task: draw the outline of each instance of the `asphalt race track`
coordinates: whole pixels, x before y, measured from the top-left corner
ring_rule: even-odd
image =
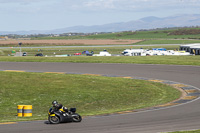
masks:
[[[46,121],[20,122],[14,124],[10,124],[0,125],[0,133],[53,133],[57,132],[70,133],[150,133],[165,132],[181,130],[185,130],[200,129],[200,98],[193,101],[185,104],[181,104],[176,106],[172,106],[162,109],[147,111],[138,112],[125,114],[114,115],[93,117],[85,117],[81,123],[69,123],[53,125],[51,124],[47,124]],[[55,72],[78,73],[101,74],[105,75],[109,75],[139,77],[153,78],[156,79],[173,81],[190,85],[195,87],[200,88],[200,66],[185,66],[163,65],[151,65],[129,64],[105,64],[73,63],[36,63],[4,62],[0,62],[0,71],[9,70],[21,70],[29,72]]]

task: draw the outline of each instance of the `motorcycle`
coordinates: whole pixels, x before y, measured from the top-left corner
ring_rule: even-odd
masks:
[[[49,110],[48,115],[48,121],[52,124],[56,124],[66,122],[80,122],[82,121],[82,117],[77,113],[76,112],[76,108],[70,108],[70,110],[68,111],[64,111],[62,108],[57,111],[53,111],[52,106]]]

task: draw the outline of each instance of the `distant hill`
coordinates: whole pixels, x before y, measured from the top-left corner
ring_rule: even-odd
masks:
[[[161,18],[156,17],[152,16],[147,17],[137,20],[135,20],[127,22],[113,23],[101,25],[85,26],[79,26],[69,27],[60,29],[41,31],[37,30],[33,31],[18,31],[12,32],[0,31],[0,35],[11,34],[21,34],[19,35],[26,34],[57,34],[73,32],[83,33],[102,32],[111,32],[128,31],[133,30],[133,31],[137,30],[146,29],[165,28],[178,27],[200,26],[200,14],[181,14],[183,15],[178,15]]]

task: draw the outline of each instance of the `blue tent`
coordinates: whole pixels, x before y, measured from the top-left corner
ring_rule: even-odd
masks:
[[[89,51],[83,51],[82,54],[89,54]]]
[[[152,48],[152,50],[162,51],[166,51],[166,49],[164,48]]]

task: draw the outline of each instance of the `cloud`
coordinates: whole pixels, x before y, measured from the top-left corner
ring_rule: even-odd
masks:
[[[141,12],[145,13],[154,12],[167,12],[167,11],[171,12],[174,10],[179,10],[179,14],[184,9],[190,9],[191,11],[195,9],[199,9],[200,5],[200,0],[0,0],[0,10],[3,14],[5,12],[9,13],[13,12],[14,13],[39,13],[37,14],[43,13],[47,13],[45,14],[52,13],[52,14],[59,13],[69,13],[67,14],[74,12],[93,14],[98,12],[99,13],[109,13],[130,12],[136,13]]]
[[[98,12],[115,11],[140,11],[138,12],[145,11],[150,11],[167,10],[180,9],[184,7],[185,8],[198,8],[200,5],[200,0],[72,0],[57,0],[57,4],[56,5],[65,10],[72,11],[70,10],[77,11],[94,11]],[[20,0],[22,1],[24,0]],[[54,1],[56,0],[52,0]]]
[[[94,0],[92,1],[88,1],[84,3],[84,7],[85,6],[89,8],[95,9],[95,8],[110,9],[115,9],[116,8],[115,4],[115,0]]]
[[[140,11],[145,10],[143,11],[150,10],[164,9],[166,10],[176,8],[182,8],[184,5],[186,8],[199,7],[200,5],[200,0],[163,0],[86,0],[82,6],[87,8],[89,10],[101,10],[105,9],[112,10],[117,10],[138,11],[136,10]]]
[[[200,0],[0,0],[0,4],[15,4],[20,5],[22,6],[21,8],[25,8],[27,7],[23,7],[24,5],[37,5],[39,8],[42,7],[41,9],[48,9],[48,11],[51,7],[53,10],[57,10],[70,11],[68,12],[75,11],[92,11],[96,12],[117,11],[138,11],[140,12],[162,10],[169,10],[185,8],[199,8],[200,6]],[[44,7],[44,5],[48,5],[48,7]]]
[[[39,13],[46,10],[46,8],[51,7],[52,7],[53,3],[52,4],[51,0],[0,0],[0,12],[3,14],[13,15],[16,14],[26,14],[35,13]]]
[[[0,3],[34,3],[44,1],[49,1],[47,0],[0,0]]]

